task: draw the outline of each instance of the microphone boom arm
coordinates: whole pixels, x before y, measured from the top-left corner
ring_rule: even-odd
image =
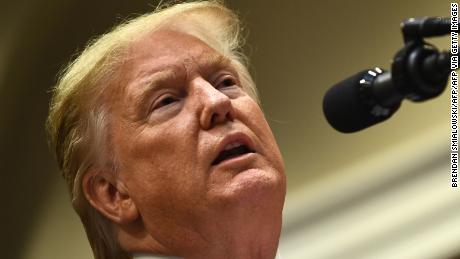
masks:
[[[423,38],[441,36],[450,34],[451,28],[450,18],[430,17],[412,18],[401,23],[401,29],[404,40],[404,47],[394,56],[390,72],[386,72],[378,68],[361,72],[333,86],[326,94],[323,101],[323,110],[327,120],[337,130],[344,133],[355,132],[388,119],[398,110],[403,99],[419,102],[433,98],[442,93],[446,87],[450,72],[450,65],[451,53],[446,51],[439,51],[432,45],[425,42]]]

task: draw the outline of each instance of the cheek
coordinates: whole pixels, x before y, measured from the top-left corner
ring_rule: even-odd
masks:
[[[120,130],[117,135],[128,136],[123,139],[120,139],[117,152],[119,154],[122,170],[127,171],[141,171],[142,174],[160,176],[173,174],[172,172],[180,173],[179,167],[189,171],[193,168],[187,168],[193,165],[192,161],[196,160],[196,141],[193,135],[193,130],[189,123],[185,119],[177,118],[158,125],[151,125],[147,124],[141,125],[124,130]]]
[[[245,125],[249,127],[256,135],[258,137],[265,142],[269,142],[276,146],[276,142],[273,134],[268,123],[267,122],[263,112],[257,103],[250,98],[246,97],[239,105],[241,107],[237,110],[239,116]]]
[[[203,183],[201,169],[197,162],[197,145],[192,126],[187,122],[186,118],[176,120],[182,123],[175,123],[175,120],[161,125],[147,126],[138,131],[124,132],[118,133],[130,137],[123,139],[118,149],[120,157],[120,173],[139,209],[142,213],[153,214],[162,211],[170,212],[179,210],[184,207],[183,199],[190,200],[199,199],[201,184]]]
[[[169,152],[158,152],[159,154],[141,161],[137,160],[132,163],[136,165],[131,172],[125,172],[133,174],[126,177],[127,187],[129,193],[143,218],[145,219],[145,223],[151,227],[157,227],[163,225],[169,225],[168,221],[176,222],[186,221],[183,219],[193,208],[190,206],[197,204],[203,200],[204,188],[203,183],[205,182],[199,178],[199,173],[194,167],[188,166],[182,157],[173,154]]]
[[[263,147],[263,151],[267,159],[271,160],[278,169],[284,171],[284,163],[279,149],[275,138],[267,121],[261,109],[257,103],[248,97],[240,103],[240,107],[237,111],[239,117],[242,121],[254,134]]]

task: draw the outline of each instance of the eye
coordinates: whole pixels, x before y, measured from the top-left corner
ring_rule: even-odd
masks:
[[[172,96],[171,96],[167,95],[169,96],[165,96],[158,99],[153,106],[153,109],[151,110],[155,110],[172,104],[178,101],[178,99]]]
[[[234,77],[230,76],[225,76],[219,81],[216,87],[216,88],[221,89],[219,88],[224,88],[228,87],[235,86],[237,85],[237,81]]]

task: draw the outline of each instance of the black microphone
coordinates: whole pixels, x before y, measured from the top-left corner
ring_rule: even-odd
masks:
[[[399,108],[403,99],[407,99],[418,102],[430,99],[439,95],[445,89],[450,71],[450,52],[438,52],[433,46],[423,41],[423,37],[437,36],[447,34],[449,30],[447,20],[442,18],[422,18],[418,19],[408,19],[402,25],[402,29],[405,40],[405,46],[394,56],[391,72],[386,72],[379,68],[364,70],[338,83],[328,90],[323,100],[323,112],[330,125],[337,130],[343,133],[355,132],[384,121],[392,116]]]
[[[337,130],[343,133],[349,133],[358,131],[383,121],[392,116],[398,109],[403,98],[399,92],[395,90],[391,81],[391,74],[377,68],[372,70],[365,70],[358,73],[333,86],[326,94],[323,100],[323,111],[326,118],[330,125]]]

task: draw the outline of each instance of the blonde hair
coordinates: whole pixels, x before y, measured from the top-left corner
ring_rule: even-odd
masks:
[[[84,226],[91,246],[96,259],[120,259],[131,258],[131,255],[121,249],[113,232],[111,222],[90,205],[82,193],[81,184],[82,176],[91,168],[109,167],[116,172],[116,164],[108,144],[109,140],[106,133],[109,126],[108,115],[108,109],[102,101],[103,92],[108,89],[108,83],[115,72],[117,65],[123,62],[123,52],[133,41],[141,39],[145,35],[161,28],[176,30],[193,35],[232,60],[233,65],[239,73],[243,88],[254,100],[258,101],[255,85],[245,66],[246,60],[240,51],[242,43],[240,22],[236,14],[227,8],[219,1],[198,1],[159,7],[154,11],[131,20],[119,25],[109,32],[90,42],[83,52],[61,72],[59,79],[53,90],[53,96],[47,121],[47,129],[50,146],[55,153],[59,168],[68,186],[73,207],[79,215]]]

